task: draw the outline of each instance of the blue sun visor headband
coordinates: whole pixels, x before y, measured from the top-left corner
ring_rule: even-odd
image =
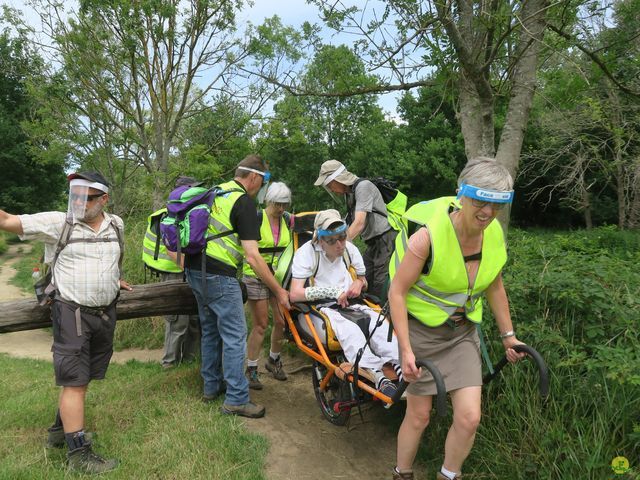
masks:
[[[265,184],[269,182],[271,178],[271,173],[268,171],[262,171],[255,169],[247,167],[239,166],[241,167],[236,167],[240,170],[243,170],[248,171],[259,174],[263,177],[263,184]]]
[[[500,191],[476,187],[468,184],[462,183],[457,194],[457,200],[462,196],[464,196],[482,201],[494,203],[513,203],[514,191]]]
[[[347,230],[347,226],[348,225],[344,224],[333,230],[326,230],[318,229],[317,232],[317,236],[318,238],[322,237],[326,237],[336,235],[344,232]]]

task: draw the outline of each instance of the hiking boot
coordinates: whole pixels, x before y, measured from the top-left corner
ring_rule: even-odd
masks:
[[[63,427],[49,427],[47,430],[48,434],[46,446],[48,448],[62,448],[66,446],[66,442]],[[85,439],[90,442],[96,438],[96,434],[92,432],[85,432],[84,435]]]
[[[392,480],[414,480],[414,475],[413,470],[403,470],[399,471],[394,468],[392,474],[393,472]]]
[[[247,367],[245,374],[249,382],[249,389],[260,390],[264,387],[260,381],[258,372],[257,367]]]
[[[226,392],[227,388],[226,382],[224,381],[223,381],[219,390],[214,394],[203,394],[202,401],[206,403],[209,403],[214,401],[217,399]]]
[[[437,472],[436,476],[436,480],[450,480],[449,478],[440,472]],[[462,478],[463,478],[461,474],[457,474],[454,478],[453,480],[462,480]]]
[[[276,380],[283,381],[287,380],[287,376],[283,368],[283,365],[280,357],[275,361],[270,355],[266,363],[265,362],[265,367],[273,376]]]
[[[221,413],[228,415],[236,415],[251,418],[262,418],[265,414],[265,407],[251,402],[241,405],[233,405],[223,404],[221,408]]]
[[[91,443],[87,443],[79,448],[69,451],[67,455],[67,462],[69,469],[78,472],[89,474],[100,474],[115,469],[118,465],[118,460],[114,459],[105,459],[93,452],[91,447]]]
[[[393,382],[386,378],[381,381],[378,391],[386,395],[391,398],[394,396],[397,391],[397,387]]]

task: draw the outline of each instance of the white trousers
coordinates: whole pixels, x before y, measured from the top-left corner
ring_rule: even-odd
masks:
[[[360,360],[360,366],[381,371],[383,365],[388,362],[400,365],[397,338],[393,334],[391,342],[386,341],[390,325],[386,319],[375,331],[370,341]],[[324,307],[319,310],[330,319],[331,325],[348,361],[352,363],[355,361],[358,351],[365,346],[366,338],[359,326],[342,316],[338,310]],[[349,308],[363,311],[369,314],[370,318],[369,327],[369,334],[375,327],[379,314],[369,307],[362,305],[354,305]]]

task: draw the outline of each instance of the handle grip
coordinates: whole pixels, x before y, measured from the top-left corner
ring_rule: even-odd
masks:
[[[437,415],[441,417],[446,415],[447,408],[446,401],[446,389],[444,381],[440,372],[432,361],[424,359],[425,360],[416,360],[416,367],[422,367],[428,370],[432,375],[436,384],[437,391],[436,398],[436,409]],[[393,403],[398,402],[409,384],[404,379],[399,385],[398,389],[392,398]]]
[[[538,369],[540,378],[539,385],[539,391],[542,398],[544,399],[548,398],[549,390],[548,369],[541,355],[533,348],[524,344],[519,344],[512,347],[517,353],[525,353],[534,360]],[[487,384],[497,376],[508,362],[506,355],[495,365],[493,374],[487,374],[483,379],[483,384]]]

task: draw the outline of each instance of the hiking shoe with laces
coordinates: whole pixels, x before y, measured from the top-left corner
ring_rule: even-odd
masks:
[[[287,376],[283,368],[283,365],[280,357],[275,361],[270,355],[266,363],[265,362],[265,367],[272,375],[276,380],[283,381],[287,380]]]
[[[264,387],[260,381],[257,367],[248,367],[245,374],[249,382],[249,389],[260,390]]]
[[[394,467],[393,472],[392,480],[414,480],[414,475],[413,470],[402,470],[400,471],[395,468]]]
[[[100,474],[115,469],[118,465],[118,460],[114,459],[105,459],[98,455],[92,451],[91,443],[87,443],[79,448],[69,451],[67,455],[67,462],[69,469],[77,472],[89,474]]]
[[[48,433],[46,447],[49,448],[62,448],[66,446],[66,442],[63,427],[51,427],[47,428]],[[90,442],[96,438],[96,434],[92,432],[85,432],[84,435],[85,439]]]
[[[379,388],[377,390],[391,398],[394,396],[397,391],[397,387],[393,382],[386,378],[381,381]]]
[[[265,407],[261,405],[255,404],[253,402],[249,402],[242,405],[233,405],[223,404],[221,408],[221,413],[228,415],[236,415],[245,417],[250,418],[262,418],[265,414]]]

